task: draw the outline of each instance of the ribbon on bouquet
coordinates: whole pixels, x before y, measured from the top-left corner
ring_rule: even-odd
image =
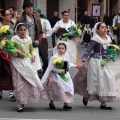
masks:
[[[68,41],[66,40],[70,37],[74,37],[81,36],[82,32],[81,30],[76,28],[77,27],[71,26],[68,31],[68,32],[63,34],[62,37],[63,35],[63,41]]]
[[[59,74],[63,81],[65,81],[67,84],[68,81],[65,75],[61,73],[59,73]]]

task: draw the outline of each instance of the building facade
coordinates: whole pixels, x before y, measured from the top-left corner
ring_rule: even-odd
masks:
[[[46,15],[49,19],[51,17],[55,9],[56,10],[59,12],[59,16],[62,17],[61,14],[62,11],[64,10],[68,10],[70,11],[70,15],[71,19],[75,21],[75,22],[79,21],[82,16],[83,16],[85,10],[86,11],[87,9],[89,16],[92,12],[92,3],[97,3],[101,5],[101,20],[102,20],[105,13],[108,13],[106,14],[111,15],[113,11],[116,11],[120,10],[120,0],[33,0],[34,2],[34,7],[39,7],[42,11],[42,13]],[[18,14],[21,14],[22,12],[22,8],[23,0],[0,0],[0,8],[5,9],[3,8],[8,8],[8,6],[13,5],[17,7]]]

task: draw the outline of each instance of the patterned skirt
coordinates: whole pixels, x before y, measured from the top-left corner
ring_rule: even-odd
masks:
[[[11,66],[12,70],[13,84],[15,89],[16,97],[16,101],[18,104],[22,104],[35,103],[39,102],[40,96],[40,90],[39,92],[38,88],[36,88],[26,81],[21,75],[22,74],[19,74],[15,67],[12,65]]]
[[[64,90],[61,84],[57,79],[57,77],[55,73],[54,72],[50,72],[48,79],[44,84],[44,86],[43,84],[44,89],[45,90],[41,91],[41,98],[43,99],[57,101],[59,102],[70,103],[74,101],[74,99],[73,95],[72,95],[69,93],[64,91]]]
[[[87,98],[88,99],[91,101],[96,100],[98,100],[100,102],[113,102],[115,100],[116,96],[115,94],[111,95],[113,94],[109,95],[101,95],[101,91],[98,90],[101,89],[101,86],[99,82],[99,80],[96,76],[96,80],[95,78],[96,81],[97,86],[96,86],[93,84],[92,85],[92,86],[90,85],[89,82],[90,82],[89,79],[88,74],[87,76],[88,72],[88,67],[87,69],[85,65],[82,69],[78,70],[76,74],[74,75],[73,80],[75,91],[75,93]],[[98,92],[95,93],[91,93],[91,91],[92,89],[87,89],[91,86],[91,88],[92,88]],[[109,85],[108,83],[107,85],[108,87],[106,87],[106,91],[110,93],[111,93],[113,92],[109,90]],[[95,81],[92,82],[92,80],[91,78],[91,83],[93,83],[95,83]],[[96,72],[97,73],[98,73],[97,69]],[[113,87],[114,89],[114,85],[113,83]],[[90,69],[91,71],[93,70],[91,69]],[[106,81],[106,79],[103,80]],[[114,92],[116,92],[115,90]],[[94,68],[95,70],[95,67]]]

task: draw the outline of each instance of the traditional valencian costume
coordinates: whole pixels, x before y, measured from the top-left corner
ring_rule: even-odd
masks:
[[[87,105],[87,99],[85,103],[85,98],[86,98],[91,101],[93,100],[97,100],[101,102],[113,102],[116,97],[115,79],[114,69],[113,67],[113,63],[114,62],[110,61],[103,67],[102,67],[101,63],[103,59],[105,59],[108,54],[109,44],[112,42],[109,36],[107,35],[106,34],[107,40],[104,41],[99,35],[95,35],[92,39],[89,46],[84,54],[81,59],[83,61],[85,61],[83,68],[80,69],[75,75],[73,79],[75,89],[75,93],[76,93],[83,96],[84,97],[83,101],[84,105]],[[103,109],[108,109],[104,107]]]
[[[23,106],[20,105],[31,103],[37,103],[39,101],[40,95],[40,91],[43,90],[43,87],[38,76],[36,67],[35,66],[34,62],[31,61],[31,57],[33,57],[35,55],[34,50],[32,46],[32,41],[30,37],[28,36],[25,37],[27,38],[21,39],[18,35],[14,35],[11,40],[13,45],[14,45],[15,49],[13,49],[7,50],[11,52],[12,58],[12,72],[13,82],[16,94],[16,100],[19,105],[19,108]],[[23,53],[24,53],[24,58],[18,57],[16,51],[19,50]],[[22,107],[21,109],[23,109]]]
[[[63,34],[68,32],[66,31],[69,31],[69,29],[71,26],[75,26],[76,27],[75,23],[71,20],[70,20],[66,23],[63,22],[63,18],[62,20],[58,21],[55,25],[52,30],[54,34],[55,33],[58,33],[58,42],[61,40],[63,40]],[[68,37],[67,42],[68,47],[67,50],[68,55],[69,53],[70,61],[75,64],[78,62],[78,54],[76,45],[75,38],[72,38]],[[53,50],[56,51],[56,48]]]
[[[14,87],[13,86],[11,72],[10,65],[11,59],[11,55],[10,55],[4,50],[0,50],[0,99],[2,99],[3,94],[2,90],[10,90],[9,93],[9,97],[11,101],[15,101],[15,97],[13,91]],[[0,35],[1,33],[0,38],[0,42],[4,39],[8,39],[10,40],[13,34],[13,29],[14,27],[11,21],[9,25],[4,25],[3,22],[0,22],[0,27],[2,28],[2,27],[4,28],[2,32],[2,29],[0,31],[1,31]],[[6,29],[9,28],[8,30]]]
[[[13,89],[12,79],[10,78],[12,78],[11,75],[10,64],[11,60],[11,56],[3,50],[0,50],[0,90],[9,90]],[[13,36],[9,36],[11,35],[7,33],[5,34],[4,32],[4,35],[0,36],[0,42],[1,42],[3,38],[9,39]],[[12,34],[13,33],[13,29],[11,26],[13,25],[11,23],[9,27],[11,27],[9,30]],[[0,27],[2,27],[3,26],[4,28],[4,24],[0,22]]]
[[[41,81],[44,87],[44,89],[41,93],[41,97],[44,99],[56,101],[61,102],[67,103],[71,103],[73,101],[74,89],[72,80],[70,75],[68,71],[68,70],[66,72],[65,76],[67,80],[67,81],[64,80],[60,75],[60,74],[62,71],[62,69],[59,69],[55,67],[53,63],[56,58],[63,58],[63,61],[67,63],[67,65],[66,69],[67,69],[69,69],[71,67],[76,67],[76,65],[70,62],[70,60],[68,54],[66,53],[62,55],[59,55],[59,53],[57,53],[52,57],[50,58],[49,65]],[[58,43],[60,43],[64,42],[62,41],[60,42]],[[65,41],[64,43],[66,43]]]

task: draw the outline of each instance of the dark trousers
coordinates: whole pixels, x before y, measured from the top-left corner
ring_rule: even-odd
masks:
[[[52,35],[52,46],[54,49],[55,45],[55,41],[56,39],[54,38],[59,36],[57,35],[59,34],[55,33],[53,34]]]
[[[118,28],[117,31],[117,43],[120,44],[120,28]]]
[[[46,41],[41,41],[40,45],[39,46],[39,53],[43,63],[42,69],[43,67],[43,74],[44,74],[48,66],[48,42]]]

